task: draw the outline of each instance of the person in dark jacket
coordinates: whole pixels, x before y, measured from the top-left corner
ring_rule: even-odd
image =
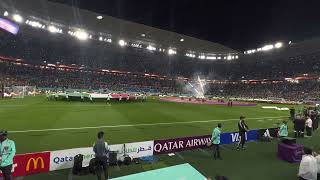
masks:
[[[246,140],[246,132],[248,131],[248,127],[246,123],[245,122],[245,118],[246,117],[242,116],[241,115],[240,120],[238,123],[239,132],[239,136],[240,138],[239,143],[237,147],[237,150],[240,150],[240,146],[243,149],[245,149],[244,145]]]
[[[294,127],[295,137],[304,137],[305,123],[305,119],[303,117],[299,116],[295,118],[294,123]]]
[[[293,122],[295,118],[295,111],[294,107],[291,107],[290,110],[290,117]]]
[[[97,140],[93,146],[93,150],[95,154],[96,172],[98,180],[102,180],[102,171],[100,170],[103,170],[105,178],[106,179],[108,179],[108,154],[109,150],[107,142],[104,141],[104,132],[100,131],[97,135]]]

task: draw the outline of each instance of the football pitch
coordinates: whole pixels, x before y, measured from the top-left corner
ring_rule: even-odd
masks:
[[[234,107],[169,103],[171,102],[161,102],[156,98],[150,97],[147,102],[121,103],[113,103],[109,105],[102,102],[92,103],[84,102],[48,101],[43,95],[21,99],[12,99],[0,100],[0,109],[1,129],[9,130],[9,138],[15,140],[18,154],[33,152],[48,151],[91,146],[96,138],[96,133],[101,130],[105,131],[108,144],[137,142],[141,141],[211,134],[212,130],[218,123],[222,123],[224,132],[230,132],[237,131],[237,123],[240,116],[245,115],[250,129],[267,128],[275,127],[283,120],[288,120],[289,111],[280,111],[262,108],[260,103],[255,107]],[[281,161],[276,158],[277,141],[269,143],[262,143],[256,142],[248,144],[248,151],[236,152],[233,145],[226,145],[222,150],[224,160],[220,162],[213,161],[211,149],[182,152],[173,157],[165,155],[158,156],[159,160],[156,164],[147,164],[133,165],[119,169],[111,169],[111,177],[116,177],[148,170],[185,163],[189,163],[207,177],[213,178],[216,174],[221,174],[234,179],[291,179],[296,177],[298,164],[293,165]],[[25,177],[25,179],[66,179],[70,178],[69,169],[40,175]],[[319,137],[317,132],[313,138],[300,140],[298,142],[318,148]],[[88,177],[75,177],[70,179],[93,179]],[[292,132],[292,123],[289,123],[290,132]],[[281,107],[283,105],[275,105]]]
[[[23,99],[9,99],[0,101],[0,110],[1,128],[8,130],[11,138],[16,141],[18,153],[23,153],[65,149],[80,147],[87,147],[92,145],[96,138],[96,133],[101,130],[105,131],[106,135],[106,139],[110,144],[136,142],[148,140],[211,134],[212,130],[219,122],[223,124],[223,132],[231,132],[237,130],[237,123],[240,115],[246,116],[250,129],[275,127],[275,125],[288,117],[288,111],[283,112],[272,110],[263,110],[261,106],[253,107],[233,107],[202,105],[183,104],[164,102],[160,102],[156,99],[151,98],[146,102],[122,103],[112,103],[110,106],[102,102],[93,103],[85,102],[47,101],[44,96],[38,96],[36,97],[27,97]]]

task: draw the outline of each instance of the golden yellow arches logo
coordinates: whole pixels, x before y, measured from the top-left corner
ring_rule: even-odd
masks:
[[[45,163],[44,165],[44,161],[42,157],[37,157],[39,158],[34,159],[36,158],[30,158],[28,161],[26,166],[26,170],[27,172],[30,171],[30,165],[33,164],[33,170],[39,169],[38,168],[39,160],[40,162],[40,168],[43,169],[44,169]]]

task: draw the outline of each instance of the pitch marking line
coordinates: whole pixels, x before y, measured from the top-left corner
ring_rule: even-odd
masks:
[[[237,121],[240,119],[224,119],[220,120],[216,120],[198,121],[187,121],[175,122],[159,123],[141,124],[136,124],[118,125],[100,126],[83,127],[71,128],[65,128],[47,129],[40,129],[28,130],[12,131],[8,131],[11,133],[20,133],[39,132],[57,131],[74,130],[92,129],[109,128],[114,128],[129,127],[148,126],[166,125],[183,124],[205,123],[216,122],[224,122],[233,121]],[[280,118],[284,118],[288,116],[279,116],[277,117],[270,117],[252,118],[247,118],[247,120],[260,120],[264,119],[266,120],[272,118],[273,118],[276,120]]]

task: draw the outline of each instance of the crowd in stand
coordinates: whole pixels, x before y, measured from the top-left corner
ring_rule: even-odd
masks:
[[[128,91],[156,93],[170,93],[181,94],[188,93],[184,88],[188,82],[184,81],[179,81],[173,78],[153,77],[140,74],[100,72],[94,71],[79,71],[63,70],[56,68],[44,68],[39,66],[29,65],[20,65],[2,62],[0,68],[0,83],[6,86],[34,86],[46,88],[58,88],[81,89],[106,89],[118,91]],[[218,83],[211,83],[206,85],[206,95],[219,96],[219,97],[252,98],[283,98],[287,100],[298,101],[308,98],[319,98],[320,94],[320,83],[316,80],[306,80],[295,83],[284,81],[280,81],[276,83],[269,82],[265,83],[244,83],[240,82],[236,83],[226,83],[222,84]]]
[[[9,63],[1,63],[0,70],[0,83],[6,86],[35,86],[45,88],[55,88],[78,89],[106,89],[120,91],[133,91],[156,92],[165,93],[178,91],[175,81],[157,78],[145,77],[141,75],[124,74],[114,73],[107,73],[91,71],[84,72],[78,71],[71,71],[59,70],[55,68],[48,69],[34,66],[16,65]]]
[[[21,33],[15,36],[8,34],[1,37],[0,48],[0,55],[8,57],[20,57],[30,64],[39,64],[34,66],[20,66],[9,63],[1,63],[0,70],[0,83],[7,86],[16,85],[27,85],[40,87],[86,89],[98,89],[102,88],[113,90],[154,92],[167,93],[189,93],[184,88],[188,82],[175,80],[179,77],[185,77],[190,78],[196,74],[200,74],[207,79],[213,79],[221,81],[227,80],[230,82],[222,84],[216,83],[206,85],[206,95],[229,97],[258,98],[284,98],[288,100],[301,100],[307,98],[319,98],[320,83],[315,80],[303,81],[296,83],[284,81],[285,78],[299,76],[305,74],[320,75],[320,53],[318,47],[320,43],[320,38],[295,44],[267,53],[263,52],[250,55],[239,55],[239,59],[228,61],[223,59],[214,61],[193,59],[180,54],[169,56],[165,53],[146,51],[128,47],[122,48],[111,46],[106,47],[104,43],[93,42],[81,44],[67,36],[63,37],[50,36],[45,32],[39,31],[35,37],[33,33]],[[55,63],[83,65],[89,69],[114,69],[125,72],[133,72],[128,74],[88,71],[65,71],[54,68],[49,69],[39,68],[44,62],[49,63]],[[272,80],[266,83],[241,83],[243,79],[252,80],[267,79]],[[158,74],[169,78],[148,77],[143,74]],[[282,80],[273,84],[273,80]],[[62,48],[61,43],[66,43]]]
[[[208,90],[208,94],[219,96],[229,97],[244,98],[283,98],[287,100],[294,100],[292,101],[302,100],[308,98],[320,98],[320,83],[316,81],[309,80],[307,81],[302,81],[298,83],[293,83],[284,81],[282,82],[274,83],[268,82],[270,83],[248,83],[250,84],[243,83],[231,84],[233,83],[225,84],[211,84]]]

